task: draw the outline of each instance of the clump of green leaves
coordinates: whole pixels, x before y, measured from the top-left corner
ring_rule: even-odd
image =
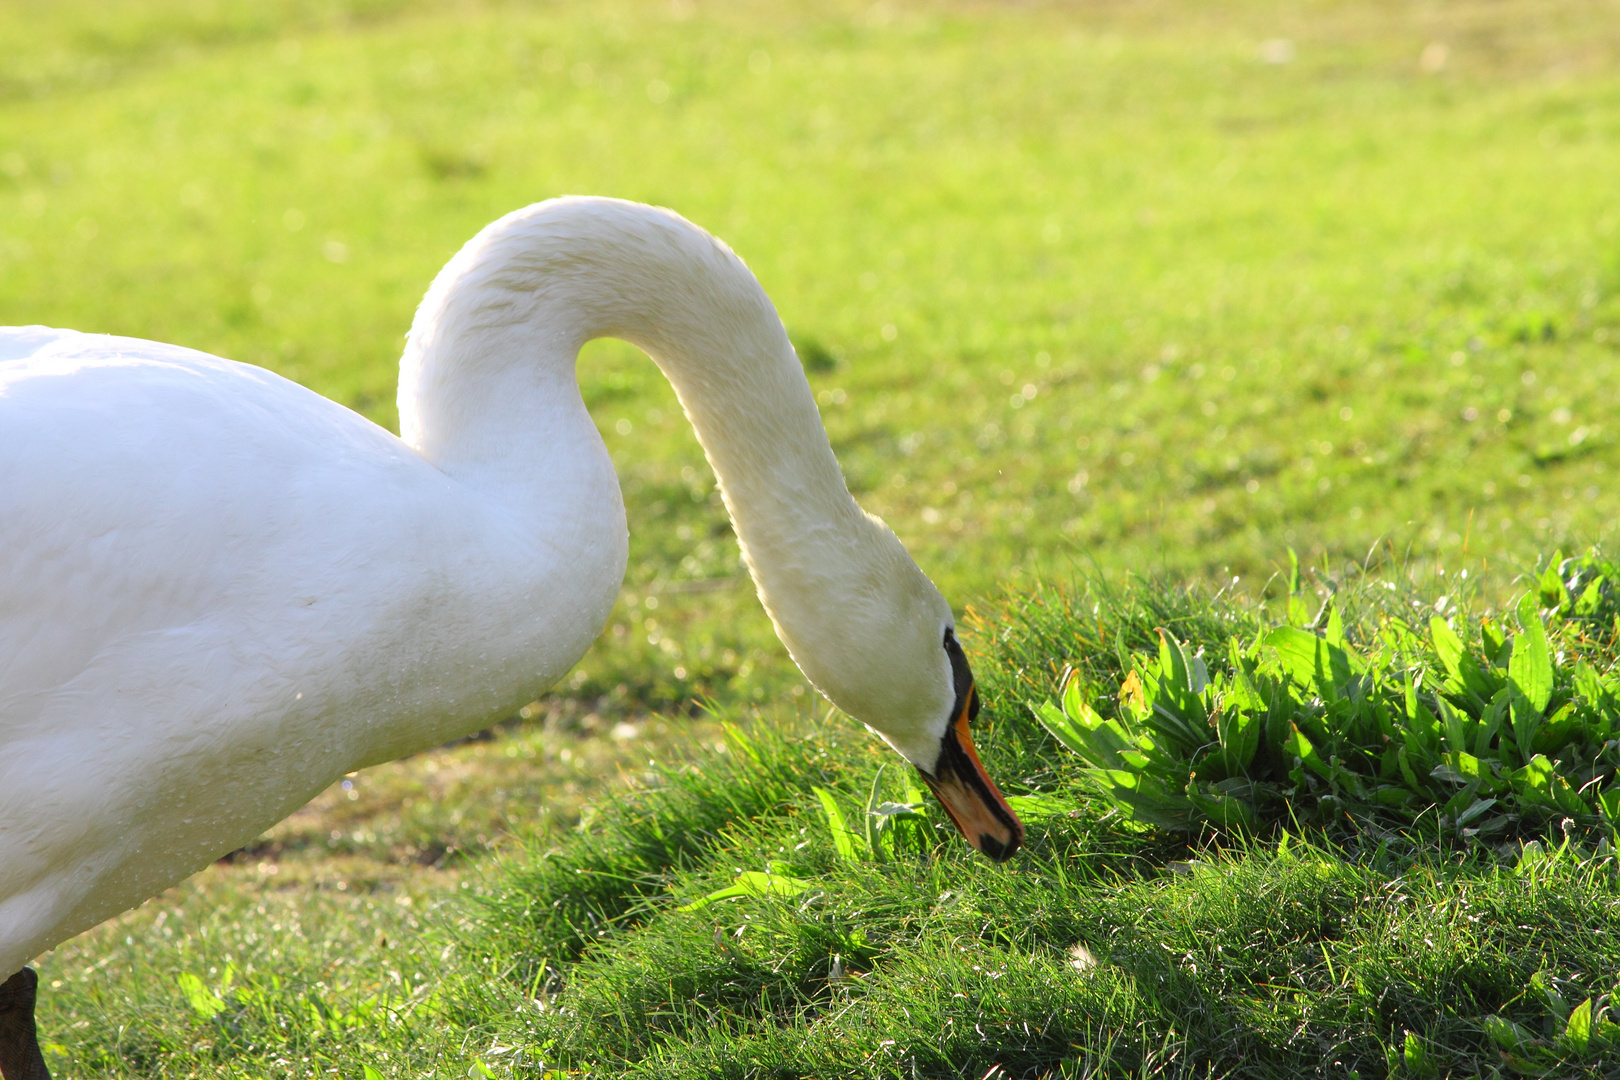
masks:
[[[898,803],[882,798],[882,780],[887,767],[880,767],[873,779],[862,819],[863,827],[858,830],[850,825],[833,792],[826,788],[813,788],[834,843],[834,849],[841,861],[855,863],[872,860],[885,860],[909,854],[920,854],[931,849],[932,840],[928,826],[928,805],[921,791],[914,782],[906,781],[903,801]]]
[[[1421,629],[1385,613],[1358,646],[1350,641],[1336,607],[1328,605],[1321,631],[1305,628],[1303,605],[1288,604],[1290,622],[1263,627],[1249,640],[1229,639],[1223,664],[1212,674],[1204,655],[1162,630],[1157,654],[1132,655],[1114,707],[1073,678],[1058,703],[1038,706],[1037,716],[1049,732],[1085,760],[1084,781],[1134,823],[1172,829],[1243,828],[1289,818],[1327,823],[1349,818],[1411,824],[1427,818],[1463,837],[1493,837],[1541,827],[1554,817],[1611,829],[1620,819],[1620,739],[1620,676],[1600,672],[1565,639],[1583,633],[1607,597],[1613,567],[1588,560],[1554,561],[1555,591],[1546,577],[1516,604],[1512,625],[1486,616],[1475,626],[1434,617]],[[1537,601],[1550,599],[1550,628]]]
[[[1548,1015],[1553,1037],[1532,1031],[1522,1024],[1495,1014],[1483,1018],[1482,1026],[1507,1065],[1522,1075],[1546,1075],[1574,1061],[1604,1056],[1620,1046],[1620,1025],[1612,1017],[1612,1004],[1596,1004],[1590,996],[1571,1009],[1565,997],[1542,971],[1533,976],[1525,996],[1541,1005]]]
[[[890,860],[907,855],[921,855],[931,849],[933,841],[928,828],[927,805],[919,788],[909,780],[905,786],[905,801],[899,803],[881,798],[886,767],[880,767],[873,777],[860,829],[851,825],[833,790],[820,786],[812,788],[826,822],[838,861],[854,864]],[[765,896],[794,897],[814,887],[813,882],[794,876],[794,867],[787,860],[768,860],[766,871],[738,871],[734,882],[681,906],[681,911],[695,911],[721,900]],[[747,739],[739,730],[730,729],[734,741]]]
[[[1593,643],[1613,644],[1620,636],[1620,565],[1605,557],[1598,548],[1579,556],[1564,558],[1561,552],[1553,554],[1536,582],[1536,590],[1542,607],[1553,612],[1581,637]]]

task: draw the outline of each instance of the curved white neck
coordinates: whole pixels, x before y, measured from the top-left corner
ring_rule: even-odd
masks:
[[[670,380],[712,465],[744,542],[760,542],[773,527],[862,516],[849,494],[827,441],[811,391],[774,308],[753,275],[726,247],[671,213],[606,199],[564,199],[532,206],[495,222],[467,244],[436,279],[415,319],[401,375],[400,402],[402,437],[451,475],[492,474],[530,464],[523,432],[533,430],[538,414],[578,397],[573,364],[583,343],[602,335],[623,338],[647,352]]]
[[[600,335],[623,338],[648,352],[671,382],[716,475],[762,601],[798,665],[834,702],[863,720],[893,707],[890,696],[922,693],[931,709],[938,694],[896,678],[869,677],[871,640],[894,633],[885,582],[899,581],[934,598],[904,617],[922,623],[937,619],[941,602],[889,529],[860,510],[846,488],[804,374],[774,308],[753,275],[727,247],[672,213],[608,199],[567,199],[538,204],[507,216],[483,230],[440,272],[417,314],[402,365],[399,401],[402,437],[451,476],[521,498],[525,489],[594,480],[570,475],[570,448],[548,445],[534,433],[567,430],[584,415],[573,368],[583,343]]]

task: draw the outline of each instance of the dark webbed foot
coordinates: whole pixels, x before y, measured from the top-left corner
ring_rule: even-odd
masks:
[[[34,1017],[37,975],[31,968],[25,968],[0,984],[0,1076],[7,1080],[51,1080],[37,1041]]]

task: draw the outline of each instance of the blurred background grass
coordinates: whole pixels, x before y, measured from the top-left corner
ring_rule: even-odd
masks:
[[[1543,548],[1598,538],[1614,516],[1613,363],[1620,340],[1620,217],[1613,61],[1620,46],[1612,4],[1400,5],[904,5],[277,3],[174,3],[6,5],[0,88],[0,318],[167,339],[274,368],[391,426],[396,359],[414,304],[438,267],[478,227],[511,208],[562,192],[605,193],[669,205],[726,238],[761,276],[800,347],[856,497],[887,518],[957,604],[1077,556],[1102,566],[1264,580],[1287,545],[1337,561],[1360,558],[1380,539],[1427,559],[1521,561]],[[799,685],[751,597],[706,466],[665,382],[628,346],[600,342],[580,360],[581,381],[623,476],[634,537],[628,589],[608,635],[569,684],[584,699],[672,709],[695,695],[773,695]]]

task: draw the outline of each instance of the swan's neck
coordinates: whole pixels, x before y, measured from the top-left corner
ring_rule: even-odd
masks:
[[[599,336],[621,337],[649,353],[671,382],[715,473],[762,599],[792,655],[813,682],[849,712],[883,703],[847,700],[870,692],[840,687],[850,651],[870,647],[860,639],[862,609],[871,607],[879,581],[915,577],[932,590],[888,529],[863,513],[850,496],[827,439],[809,386],[774,308],[753,275],[725,246],[671,213],[611,200],[571,199],[538,204],[498,220],[469,242],[436,279],[416,317],[402,367],[399,403],[403,438],[451,476],[512,491],[579,483],[584,491],[599,486],[606,455],[580,400],[573,364],[584,342]],[[576,458],[580,437],[588,437],[595,465]],[[873,688],[880,696],[905,687]]]
[[[446,267],[428,293],[413,326],[402,370],[399,403],[403,438],[450,475],[535,484],[535,433],[548,431],[550,421],[583,415],[573,366],[582,345],[597,336],[621,337],[648,352],[669,379],[696,431],[746,544],[765,544],[771,534],[797,533],[801,522],[859,517],[829,446],[806,379],[771,303],[748,269],[724,246],[671,214],[608,200],[555,200],[507,216],[482,231]]]

